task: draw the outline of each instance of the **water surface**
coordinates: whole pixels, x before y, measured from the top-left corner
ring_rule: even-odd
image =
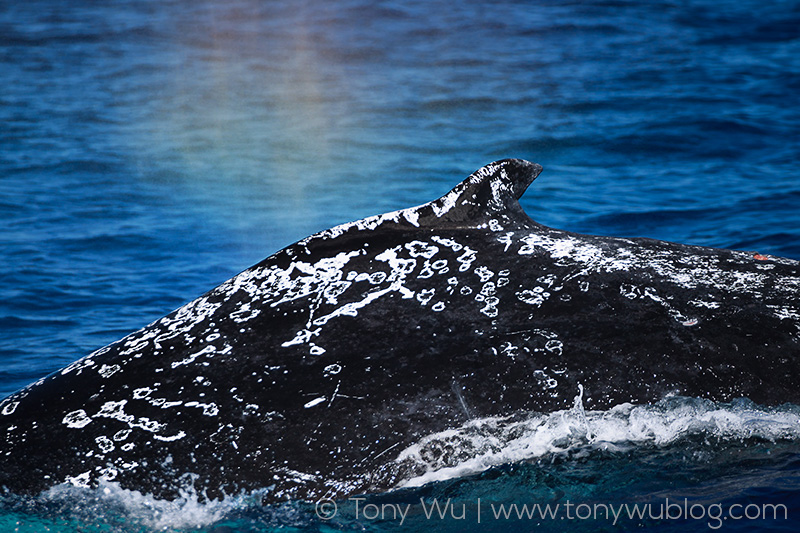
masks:
[[[373,2],[126,0],[112,2],[36,0],[0,3],[0,284],[0,395],[4,395],[158,318],[293,241],[336,224],[433,200],[483,164],[506,157],[528,158],[546,168],[521,202],[531,217],[545,225],[587,233],[649,237],[710,246],[744,249],[800,259],[800,4],[795,1],[682,0],[642,2],[619,0],[504,2]],[[786,502],[799,518],[797,440],[753,442],[738,433],[711,446],[715,452],[681,470],[681,457],[702,453],[690,441],[618,455],[540,466],[536,461],[493,467],[487,474],[400,493],[411,500],[427,495],[528,494],[543,498],[542,483],[554,489],[548,498],[622,498],[619,484],[630,478],[630,496],[645,500],[671,491],[717,495],[729,503],[752,497]],[[245,505],[239,518],[199,506],[203,527],[220,532],[286,526],[324,528],[307,507],[253,510]],[[13,506],[0,519],[30,532],[48,526],[80,531],[99,516],[126,517],[82,494],[76,498],[94,511],[74,517],[57,506],[36,519]],[[192,526],[192,511],[183,508],[184,522],[145,521],[145,528]],[[355,521],[328,526],[394,528],[397,523]],[[655,520],[650,526],[708,528],[707,524]],[[747,466],[725,467],[728,456],[742,455]],[[677,469],[676,477],[659,474],[665,464]],[[783,521],[747,527],[789,527]]]

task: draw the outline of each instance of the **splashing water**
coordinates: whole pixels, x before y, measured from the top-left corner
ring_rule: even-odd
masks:
[[[760,439],[772,442],[780,440],[800,440],[800,408],[788,405],[780,408],[765,408],[743,399],[726,404],[693,398],[672,397],[651,405],[622,404],[605,411],[585,411],[582,402],[582,386],[572,408],[547,414],[533,414],[474,419],[459,427],[428,436],[400,453],[397,462],[414,476],[400,483],[400,487],[413,487],[481,472],[495,466],[540,458],[548,454],[584,453],[589,455],[593,450],[624,451],[636,447],[665,447],[690,438],[697,438],[736,442],[752,439]]]
[[[648,462],[686,464],[717,481],[716,470],[733,458],[750,463],[782,446],[797,455],[800,444],[800,406],[761,407],[743,398],[727,403],[675,396],[650,405],[621,404],[605,411],[585,411],[580,389],[572,408],[547,414],[533,413],[470,420],[462,426],[427,436],[398,454],[395,466],[401,479],[395,491],[367,497],[364,501],[410,501],[436,494],[468,498],[492,478],[512,476],[503,484],[530,495],[552,490],[551,476],[563,478],[558,493],[580,490],[575,475],[584,469],[600,469],[609,461],[645,465],[640,483],[646,482]],[[216,531],[221,527],[231,527],[238,531],[269,531],[286,527],[316,530],[320,520],[306,502],[262,505],[260,491],[227,496],[221,500],[210,500],[192,489],[192,476],[185,475],[185,488],[178,499],[167,501],[121,488],[111,481],[94,488],[60,485],[34,498],[4,496],[0,501],[1,526],[20,531],[38,531],[48,528],[88,531]],[[527,472],[522,479],[515,478],[519,471]]]

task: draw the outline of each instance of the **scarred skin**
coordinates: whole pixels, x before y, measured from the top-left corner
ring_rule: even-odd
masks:
[[[0,403],[0,484],[13,493],[32,494],[63,482],[90,486],[103,479],[169,500],[190,484],[207,498],[258,490],[265,501],[335,497],[390,489],[419,474],[421,466],[398,458],[419,440],[475,418],[567,409],[581,386],[586,409],[604,409],[626,402],[642,405],[675,394],[727,401],[744,396],[760,404],[800,403],[796,378],[800,365],[800,262],[758,254],[682,245],[646,239],[624,239],[581,235],[547,228],[529,219],[517,201],[542,168],[519,159],[488,164],[440,199],[421,206],[339,226],[307,238],[275,254],[167,316],[16,393]]]

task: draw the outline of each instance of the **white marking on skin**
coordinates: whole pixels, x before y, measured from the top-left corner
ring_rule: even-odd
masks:
[[[294,481],[305,482],[309,482],[317,480],[319,476],[313,475],[286,468],[281,469],[281,471],[286,474],[290,476]]]
[[[414,226],[419,227],[419,220],[418,222],[419,215],[417,211],[413,209],[408,209],[403,211],[402,212],[404,217],[408,221]]]
[[[336,398],[341,384],[341,380],[339,380],[332,395],[331,396],[330,400],[327,406],[329,409],[333,402]]]
[[[497,238],[498,242],[505,245],[503,252],[507,252],[509,248],[513,243],[513,232],[509,232]]]
[[[431,240],[449,248],[456,252],[460,251],[464,247],[460,243],[448,238],[444,238],[437,236],[432,236]]]
[[[17,401],[13,401],[8,403],[3,407],[2,412],[3,415],[11,415],[15,411],[19,404],[19,402]]]
[[[92,416],[93,418],[100,417],[116,419],[123,422],[128,423],[134,420],[135,416],[124,414],[124,407],[127,402],[125,399],[121,401],[111,401],[105,402],[98,413]]]
[[[539,307],[550,297],[550,293],[545,291],[543,287],[536,287],[530,290],[524,290],[516,293],[517,298],[522,302]]]
[[[495,317],[499,313],[496,307],[500,301],[495,295],[496,291],[494,282],[488,281],[483,286],[480,293],[476,295],[475,300],[480,302],[484,302],[485,306],[479,311],[489,317]]]
[[[215,416],[219,413],[219,409],[217,405],[213,402],[209,403],[202,403],[195,401],[187,402],[185,404],[186,407],[197,407],[203,409],[203,415],[210,416]]]
[[[211,303],[206,297],[202,297],[181,308],[175,319],[179,319],[181,316],[190,317],[190,323],[198,323],[207,321],[209,317],[213,315],[222,304],[222,302]]]
[[[297,345],[301,344],[306,343],[310,340],[312,336],[317,336],[321,332],[321,328],[317,328],[312,331],[305,329],[300,331],[296,334],[295,338],[290,341],[285,342],[280,345],[283,347],[288,347],[293,345]]]
[[[104,481],[114,481],[119,474],[119,470],[111,466],[105,468],[100,471],[100,478]],[[109,490],[107,487],[105,490]]]
[[[97,350],[96,350],[87,356],[86,359],[87,359],[102,355],[106,353],[111,349],[112,345],[107,345]]]
[[[231,313],[230,316],[235,322],[240,323],[248,321],[254,318],[260,314],[261,310],[259,309],[251,309],[251,302],[245,302],[238,310]]]
[[[407,250],[409,250],[409,254],[412,258],[421,257],[428,259],[432,258],[439,250],[438,246],[431,245],[425,242],[419,241],[413,241],[404,245]]]
[[[113,364],[115,365],[109,365],[103,364],[98,372],[103,378],[107,378],[117,372],[121,369],[119,365]]]
[[[721,304],[717,302],[709,302],[698,300],[692,300],[688,302],[688,303],[697,307],[705,307],[711,309],[717,309],[721,307]]]
[[[416,277],[419,279],[426,279],[432,277],[434,274],[434,272],[430,265],[428,260],[426,260],[419,275]]]
[[[276,267],[271,270],[271,274],[276,278],[271,282],[273,294],[282,295],[280,299],[271,303],[272,308],[287,302],[307,297],[334,283],[342,280],[344,267],[351,259],[365,253],[361,250],[342,252],[333,257],[321,259],[312,265],[301,261],[293,261],[285,271]],[[297,271],[299,276],[292,275]]]
[[[79,429],[84,427],[93,421],[88,416],[84,410],[80,409],[66,414],[62,421],[67,427],[75,429]]]
[[[140,354],[149,344],[151,340],[157,338],[158,330],[156,329],[152,329],[144,328],[144,329],[127,336],[122,340],[122,346],[127,349],[120,351],[120,355]]]
[[[488,302],[485,307],[480,310],[480,312],[491,318],[495,317],[498,315],[498,311],[496,307],[491,305]]]
[[[374,285],[377,285],[381,283],[385,280],[387,276],[386,273],[382,272],[375,272],[369,276],[369,282]]]
[[[506,340],[500,347],[502,353],[506,356],[514,360],[518,347],[514,345],[510,342]]]
[[[370,217],[357,221],[344,224],[329,229],[308,237],[297,244],[302,247],[314,240],[328,240],[339,236],[354,228],[361,231],[369,230],[373,230],[385,222],[400,223],[400,217],[404,218],[413,225],[417,226],[420,208],[429,206],[426,204],[424,205]]]
[[[193,363],[196,359],[202,355],[208,354],[212,354],[216,351],[216,347],[212,345],[208,345],[199,351],[189,355],[181,361],[174,361],[170,364],[173,369],[183,365],[187,365]]]
[[[179,440],[185,437],[186,433],[180,430],[177,434],[170,436],[153,435],[153,439],[154,438],[161,441],[169,442]]]
[[[364,299],[358,302],[353,302],[346,304],[327,315],[314,319],[313,324],[317,326],[324,326],[329,321],[334,318],[342,316],[350,316],[354,317],[358,315],[358,310],[387,293],[392,292],[393,288],[390,287],[385,289],[368,294]]]
[[[416,267],[417,262],[416,259],[404,259],[397,256],[397,254],[400,250],[400,246],[388,249],[375,257],[376,260],[388,263],[391,269],[391,273],[389,276],[388,281],[395,283],[400,282],[397,286],[397,290],[401,288],[401,284],[405,279]]]
[[[538,282],[548,287],[552,287],[556,280],[558,279],[556,275],[552,274],[547,274],[549,275],[542,276],[538,278],[537,279]]]
[[[133,399],[143,399],[148,397],[153,391],[154,390],[147,387],[142,387],[144,388],[139,388],[134,390],[133,393]]]
[[[482,283],[487,281],[494,276],[494,273],[485,266],[480,266],[474,270],[474,273],[479,276]]]
[[[325,402],[326,398],[323,396],[324,397],[319,397],[306,403],[303,408],[310,408],[315,406],[321,403]]]
[[[480,293],[475,296],[475,300],[480,302],[487,301],[488,297],[493,297],[496,293],[495,283],[490,281],[484,284],[481,289]],[[496,298],[494,299],[499,302]]]
[[[548,375],[542,370],[535,370],[534,374],[537,378],[544,382],[545,389],[554,389],[558,384],[557,380]]]
[[[65,480],[68,483],[76,487],[89,488],[90,475],[90,471],[88,471],[73,477],[67,476]]]
[[[417,299],[423,307],[427,304],[433,297],[436,290],[432,288],[430,289],[425,289],[418,291],[417,295]]]
[[[103,454],[109,453],[115,449],[115,446],[111,440],[107,437],[103,436],[100,436],[95,439],[95,441]]]
[[[773,310],[774,315],[778,318],[782,320],[787,319],[796,321],[800,319],[800,310],[791,308],[786,306],[771,305],[767,305],[767,307]]]
[[[327,286],[323,291],[323,295],[327,304],[335,305],[338,304],[338,297],[345,292],[347,288],[351,287],[352,282],[346,281],[337,281],[339,282],[334,282]]]
[[[108,467],[101,470],[100,473],[101,474],[100,478],[105,481],[112,481],[116,478],[118,474],[118,470],[112,467]]]
[[[313,345],[310,345],[309,353],[312,355],[321,355],[325,353],[326,351],[325,349],[317,345],[311,344]]]
[[[452,190],[444,196],[439,201],[431,203],[430,205],[437,217],[440,217],[455,207],[457,201],[460,199],[463,192]]]
[[[685,316],[679,311],[669,304],[667,300],[656,294],[654,288],[648,287],[644,289],[644,295],[654,301],[662,305],[673,318],[684,325],[693,325],[697,323],[696,319],[692,319]]]
[[[621,283],[620,286],[620,294],[625,297],[629,299],[637,299],[642,295],[641,290],[638,286]]]
[[[563,351],[563,345],[562,341],[555,339],[551,339],[546,343],[545,348],[548,351],[556,355],[562,355]]]
[[[567,258],[574,261],[585,263],[596,263],[604,257],[601,249],[589,244],[580,241],[571,237],[563,237],[559,239],[555,239],[549,236],[536,233],[532,233],[520,239],[524,244],[517,253],[521,255],[527,255],[535,253],[539,249],[546,251],[554,259]]]
[[[122,441],[126,440],[131,433],[133,431],[130,429],[124,429],[126,430],[121,430],[116,433],[112,437],[114,441]]]
[[[342,366],[338,364],[332,364],[325,367],[323,373],[325,377],[329,377],[329,376],[338,374],[342,371]]]
[[[69,365],[60,372],[63,376],[77,370],[76,374],[78,375],[86,368],[95,365],[95,361],[91,359],[92,355],[90,355],[73,363]]]
[[[111,418],[127,424],[131,428],[138,428],[150,432],[156,432],[167,426],[144,417],[137,418],[132,415],[129,415],[124,412],[124,407],[127,403],[127,400],[109,401],[104,403],[100,411],[90,418]]]
[[[456,259],[461,264],[459,268],[459,272],[464,272],[468,271],[471,267],[472,262],[476,259],[476,251],[468,247],[466,247],[463,254]]]
[[[387,250],[376,256],[377,261],[387,262],[392,270],[387,280],[392,284],[387,288],[367,294],[361,301],[348,303],[342,306],[328,314],[313,319],[311,323],[316,326],[323,326],[332,319],[342,316],[357,316],[359,310],[386,294],[393,292],[400,292],[403,298],[410,298],[414,297],[414,292],[407,289],[403,284],[406,278],[416,267],[416,259],[404,259],[397,256],[400,246]],[[297,333],[294,339],[281,345],[285,347],[308,342],[312,334],[316,335],[320,333],[320,328],[312,332],[306,329]],[[421,255],[430,252],[430,248],[425,248],[415,245],[416,252]],[[425,244],[418,241],[421,245]],[[439,248],[431,247],[437,250]]]

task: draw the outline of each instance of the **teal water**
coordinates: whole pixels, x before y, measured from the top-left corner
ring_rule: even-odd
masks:
[[[5,395],[163,315],[293,241],[336,224],[430,201],[485,163],[509,156],[540,162],[546,168],[521,202],[531,217],[545,225],[587,233],[649,237],[800,258],[800,2],[677,1],[389,2],[123,0],[112,2],[0,2],[0,323],[0,395]],[[372,498],[378,503],[414,502],[415,518],[403,523],[355,516],[354,502],[340,502],[339,517],[320,521],[312,506],[263,507],[250,501],[215,507],[189,500],[180,508],[165,508],[134,495],[95,493],[63,494],[41,501],[4,501],[0,509],[0,529],[34,531],[193,529],[213,531],[431,528],[418,498],[456,499],[475,515],[477,497],[509,502],[655,502],[672,495],[709,503],[784,502],[795,520],[726,520],[724,530],[790,528],[800,516],[798,439],[793,432],[752,435],[747,417],[729,433],[703,428],[677,434],[666,442],[622,440],[608,449],[589,438],[570,441],[566,450],[490,465],[489,470]],[[656,529],[709,529],[708,521],[643,520]],[[588,519],[568,524],[593,530],[637,527],[636,519],[618,525]],[[507,528],[497,520],[467,523],[471,529]],[[441,519],[435,527],[459,529],[465,522]],[[537,526],[559,530],[563,521],[544,520]],[[796,407],[784,406],[777,415],[792,416]],[[673,410],[651,416],[667,421]],[[513,527],[532,529],[524,519]]]

